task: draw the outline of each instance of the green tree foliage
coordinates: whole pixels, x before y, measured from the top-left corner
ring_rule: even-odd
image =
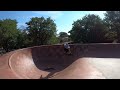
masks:
[[[54,44],[58,44],[59,42],[59,38],[55,35],[53,35],[49,41],[48,45],[49,44],[51,45]]]
[[[108,28],[110,33],[112,33],[112,36],[111,35],[109,35],[110,37],[107,37],[112,39],[113,38],[113,39],[118,39],[120,43],[120,11],[108,11],[105,13],[105,18],[104,20]],[[114,35],[114,36],[113,36]],[[117,35],[117,36],[116,35]],[[114,38],[113,37],[114,37]]]
[[[67,42],[69,41],[69,35],[65,32],[60,32],[59,35],[59,39],[60,43]]]
[[[5,50],[7,52],[15,48],[16,47],[17,35],[18,31],[17,28],[17,21],[16,20],[6,19],[4,20],[0,20],[0,43],[1,45]]]
[[[33,19],[32,17],[30,21],[26,23],[28,26],[27,28],[29,33],[29,37],[32,43],[32,45],[38,45],[49,44],[49,41],[52,39],[50,38],[54,38],[53,37],[56,33],[56,25],[52,19],[50,17],[45,19],[44,17],[39,17],[41,18],[35,17]]]
[[[72,29],[73,30],[69,31],[71,39],[75,42],[78,43],[99,43],[104,42],[105,38],[105,35],[107,31],[106,29],[107,29],[105,25],[104,24],[104,23],[98,15],[91,14],[90,16],[90,14],[83,17],[83,18],[76,21],[72,24],[73,26],[72,25]]]
[[[68,34],[65,32],[60,32],[59,35],[60,38],[68,37]]]
[[[31,46],[31,43],[28,37],[28,35],[27,30],[23,29],[25,30],[18,30],[17,36],[16,49],[23,48],[25,48]]]
[[[106,42],[105,40],[106,44],[108,42],[113,42],[113,41],[118,39],[116,39],[117,37],[117,33],[114,31],[108,31],[105,36],[106,38]]]

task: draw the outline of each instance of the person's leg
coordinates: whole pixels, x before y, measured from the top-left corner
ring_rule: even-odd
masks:
[[[68,54],[72,54],[70,48],[68,50]]]
[[[64,48],[65,53],[69,52],[68,51],[68,49]]]

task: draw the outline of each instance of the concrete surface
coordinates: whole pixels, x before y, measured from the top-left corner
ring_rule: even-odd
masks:
[[[64,49],[62,45],[41,46],[32,47],[23,49],[21,49],[5,54],[0,57],[0,79],[120,79],[120,44],[85,44],[83,45],[77,44],[75,45],[70,45],[72,54],[71,56],[67,55],[64,53]]]

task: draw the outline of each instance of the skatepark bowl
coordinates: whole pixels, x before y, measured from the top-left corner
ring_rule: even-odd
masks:
[[[5,54],[0,57],[0,79],[120,79],[120,54],[120,44],[107,44],[101,43],[103,44],[70,44],[72,55],[69,55],[65,54],[64,50],[63,45],[49,45],[37,46],[21,49],[16,50]]]

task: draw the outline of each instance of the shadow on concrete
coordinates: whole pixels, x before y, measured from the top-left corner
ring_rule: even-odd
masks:
[[[79,45],[71,45],[70,44],[71,48],[72,55],[69,56],[64,53],[64,49],[63,46],[59,45],[49,46],[36,47],[32,48],[32,57],[35,64],[38,69],[49,72],[51,73],[47,75],[49,76],[44,77],[47,78],[54,74],[55,73],[64,69],[70,65],[75,61],[80,58],[84,57],[101,58],[120,58],[120,44],[91,44],[81,45],[77,44]],[[46,69],[48,68],[52,68],[54,69],[46,70]]]

